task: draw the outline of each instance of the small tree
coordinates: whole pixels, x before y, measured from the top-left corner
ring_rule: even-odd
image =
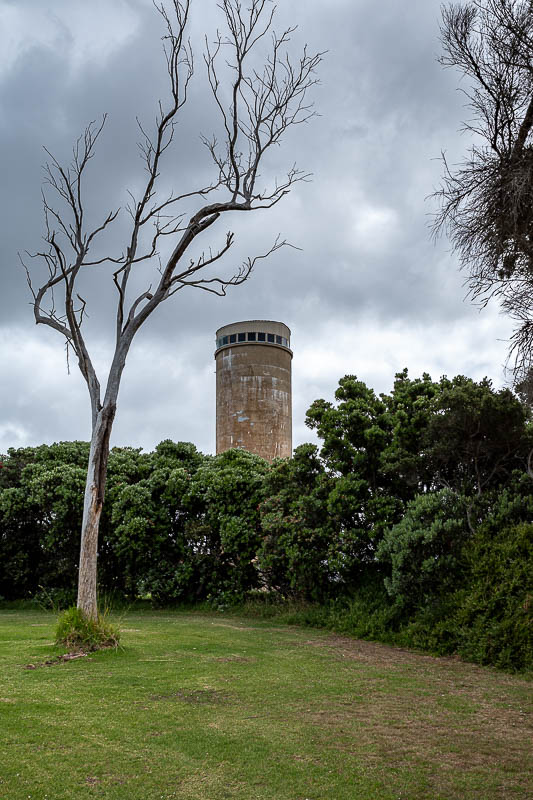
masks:
[[[130,230],[122,256],[93,257],[94,248],[103,233],[117,220],[118,210],[110,211],[95,228],[88,228],[84,211],[86,172],[105,122],[90,124],[74,146],[72,161],[67,167],[47,151],[50,159],[45,168],[49,194],[43,194],[47,248],[31,257],[43,260],[48,274],[38,289],[25,264],[37,324],[48,325],[66,338],[67,351],[72,348],[88,388],[92,412],[92,434],[84,502],[79,571],[78,606],[90,619],[97,616],[96,573],[98,531],[105,490],[110,436],[115,415],[121,377],[134,336],[159,305],[185,287],[195,287],[224,296],[228,287],[241,284],[248,278],[256,261],[287,243],[278,239],[267,253],[247,260],[230,278],[215,274],[208,269],[227,253],[235,236],[229,231],[219,249],[209,249],[196,259],[189,258],[190,249],[223,214],[270,208],[280,201],[296,182],[308,177],[293,165],[284,179],[265,189],[259,185],[260,166],[270,148],[278,144],[288,128],[307,121],[315,114],[307,99],[308,90],[316,83],[315,70],[321,60],[321,53],[310,55],[305,47],[296,61],[285,52],[294,28],[275,34],[272,27],[276,7],[268,0],[250,0],[248,9],[238,0],[222,0],[219,4],[227,33],[218,33],[212,45],[206,40],[204,58],[209,85],[225,131],[225,141],[220,146],[215,137],[202,139],[215,166],[214,180],[210,184],[182,194],[159,195],[158,184],[165,153],[172,144],[175,126],[186,102],[193,71],[193,55],[187,32],[192,0],[173,0],[154,4],[165,25],[164,50],[170,85],[170,102],[167,108],[160,100],[153,134],[139,123],[141,152],[146,170],[146,183],[138,196],[129,195]],[[109,264],[117,298],[115,349],[103,393],[82,330],[86,309],[79,282],[99,264]],[[158,263],[153,283],[132,299],[129,282],[140,264]],[[259,71],[252,58],[261,42],[271,36],[270,54]],[[219,66],[222,56],[231,75],[230,85],[223,91]],[[158,262],[160,245],[166,236],[174,245],[167,259]],[[178,213],[180,201],[197,204],[193,214]],[[53,194],[60,204],[56,207],[48,195]]]
[[[441,34],[444,53],[440,60],[444,67],[456,67],[465,77],[463,88],[472,116],[462,127],[475,138],[465,161],[451,168],[444,155],[444,177],[442,187],[436,194],[442,206],[434,224],[436,232],[445,228],[468,276],[467,281],[472,297],[485,304],[492,296],[498,297],[504,310],[518,324],[511,341],[511,353],[515,358],[515,378],[517,383],[525,378],[533,361],[533,3],[529,0],[470,0],[463,4],[454,3],[443,7]]]

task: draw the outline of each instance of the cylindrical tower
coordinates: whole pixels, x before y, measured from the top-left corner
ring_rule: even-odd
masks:
[[[281,322],[258,320],[233,323],[220,328],[216,333],[216,454],[232,448],[244,449],[257,454],[270,461],[277,457],[290,457],[292,453],[292,414],[290,329]]]

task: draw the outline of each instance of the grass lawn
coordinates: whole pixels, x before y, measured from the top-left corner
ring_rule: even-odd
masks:
[[[7,800],[54,800],[89,798],[219,800],[234,798],[241,800],[498,800],[533,798],[531,705],[532,685],[523,679],[450,659],[437,658],[310,630],[220,614],[172,612],[129,612],[121,619],[123,650],[102,652],[67,662],[42,665],[62,652],[51,644],[56,617],[46,611],[0,611],[0,799]]]

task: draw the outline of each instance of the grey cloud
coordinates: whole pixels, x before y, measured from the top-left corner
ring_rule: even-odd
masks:
[[[489,325],[483,340],[474,334],[480,318],[463,297],[462,278],[444,240],[435,245],[429,239],[428,216],[434,207],[426,198],[439,182],[438,156],[443,147],[457,161],[467,144],[457,133],[463,112],[456,76],[437,65],[439,0],[395,1],[380,5],[370,0],[302,0],[280,4],[278,29],[296,21],[295,46],[307,41],[311,49],[327,50],[315,95],[320,117],[293,132],[268,161],[267,181],[294,162],[313,173],[313,183],[297,185],[292,195],[272,211],[220,220],[209,245],[221,240],[228,228],[236,230],[236,244],[223,266],[227,273],[247,257],[267,250],[279,233],[303,250],[283,249],[258,266],[251,280],[222,299],[197,291],[184,291],[162,306],[139,334],[126,369],[113,440],[149,446],[165,436],[190,439],[209,450],[213,445],[214,413],[213,348],[215,328],[234,319],[282,318],[295,332],[295,429],[299,438],[312,438],[303,426],[303,412],[316,396],[331,396],[340,375],[313,375],[303,353],[299,366],[297,345],[333,335],[334,323],[353,331],[354,341],[347,335],[335,366],[356,373],[360,338],[400,330],[418,363],[427,356],[414,346],[420,326],[443,333],[443,354],[428,349],[426,370],[462,372],[485,369],[500,378],[505,345],[491,342]],[[88,208],[95,219],[125,202],[125,190],[137,188],[143,169],[136,150],[135,114],[148,126],[167,87],[159,40],[161,25],[148,0],[132,0],[112,7],[128,13],[128,31],[99,59],[82,60],[73,68],[76,31],[68,27],[71,0],[52,0],[47,4],[54,33],[47,43],[36,37],[7,71],[0,70],[0,133],[4,158],[1,196],[3,223],[0,243],[2,344],[7,371],[0,418],[0,443],[88,437],[88,402],[79,376],[66,377],[60,336],[33,328],[24,274],[16,265],[16,251],[38,249],[43,228],[40,207],[42,144],[64,161],[87,122],[110,113],[90,174]],[[198,134],[209,134],[219,126],[206,86],[200,51],[197,47],[195,77],[188,104],[177,131],[176,146],[166,160],[162,178],[165,188],[190,189],[210,180],[210,166]],[[105,268],[99,269],[99,283],[84,287],[91,310],[87,328],[94,346],[106,355],[113,324],[114,294]],[[58,359],[51,358],[48,375],[39,372],[39,397],[32,392],[32,374],[18,370],[10,352],[25,337],[29,347],[57,348]],[[192,35],[199,46],[205,23],[213,35],[216,3],[200,0],[193,20]],[[124,246],[125,217],[105,240],[110,252],[119,253]],[[451,328],[466,332],[463,351],[458,333],[452,350],[444,348],[445,333]],[[43,9],[39,0],[19,0],[12,8]],[[96,31],[104,6],[96,2],[93,16]],[[139,288],[151,281],[147,270],[141,271]],[[381,372],[369,369],[368,380],[383,380]],[[474,359],[468,340],[470,336],[477,349]],[[494,339],[502,338],[502,329],[494,327]],[[341,345],[331,340],[332,352]]]

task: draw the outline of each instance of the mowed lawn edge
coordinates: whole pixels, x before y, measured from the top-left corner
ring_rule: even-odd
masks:
[[[166,611],[125,613],[120,619],[123,646],[116,651],[103,651],[69,661],[54,661],[63,651],[52,644],[55,616],[45,611],[0,610],[0,798],[7,800],[59,800],[82,797],[208,800],[231,798],[242,800],[404,800],[489,800],[532,797],[532,684],[523,678],[447,658],[441,658],[318,631],[219,613]]]

